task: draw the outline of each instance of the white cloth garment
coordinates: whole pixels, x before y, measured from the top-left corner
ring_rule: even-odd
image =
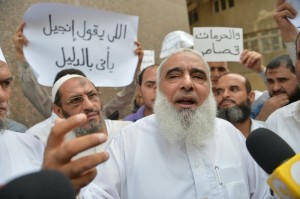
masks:
[[[250,129],[251,132],[250,133],[256,129],[261,128],[265,128],[265,122],[257,120],[251,118],[251,131]]]
[[[9,181],[15,178],[20,176],[31,172],[38,171],[41,167],[43,159],[44,146],[39,140],[32,136],[20,133],[7,130],[0,133],[0,185],[6,184]]]
[[[241,199],[254,198],[252,199],[267,198],[271,198],[268,187],[266,183],[266,175],[256,164],[247,151],[245,145],[245,140],[239,131],[228,122],[220,119],[216,119],[216,126],[215,137],[202,146],[197,148],[189,146],[187,147],[169,143],[159,132],[157,128],[157,123],[154,114],[137,121],[133,124],[126,127],[112,138],[107,150],[110,156],[109,160],[97,166],[98,172],[96,179],[85,190],[81,192],[81,197],[87,199],[91,198],[138,199],[190,199],[211,198],[216,199],[220,198]]]
[[[36,124],[27,130],[25,133],[29,134],[34,136],[40,140],[46,145],[48,137],[51,131],[51,128],[54,126],[55,122],[55,121],[58,117],[53,111],[50,117],[45,120],[41,122]]]
[[[270,115],[266,121],[266,127],[276,133],[281,137],[293,148],[296,153],[300,153],[300,130],[299,132],[300,126],[300,101],[295,101],[297,102],[292,103],[281,108],[275,111]]]

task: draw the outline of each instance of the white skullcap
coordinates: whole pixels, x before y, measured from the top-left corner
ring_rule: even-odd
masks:
[[[0,47],[0,61],[2,61],[6,63],[7,63],[5,59],[4,55]]]
[[[52,88],[52,100],[53,104],[55,100],[55,97],[59,89],[63,83],[72,78],[78,77],[82,77],[85,78],[84,76],[75,74],[68,74],[62,77],[58,80],[55,83]]]

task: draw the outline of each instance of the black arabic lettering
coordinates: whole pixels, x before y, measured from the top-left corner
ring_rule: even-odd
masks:
[[[236,51],[236,53],[233,53],[229,48],[223,49],[225,50],[216,51],[216,49],[214,43],[212,43],[213,52],[216,54],[226,54],[239,55],[240,54],[239,47],[240,46],[234,46]]]
[[[213,31],[214,30],[210,29],[210,38],[213,39],[218,40],[218,35],[214,35],[213,37]]]
[[[100,63],[101,62],[98,68],[98,64],[96,65],[96,69],[101,70],[105,70],[105,66],[104,66],[106,62],[104,59],[100,59]],[[101,67],[100,68],[100,66],[101,66]]]
[[[123,37],[125,40],[126,36],[127,25],[124,25],[124,32],[123,29],[123,24],[117,24],[116,26],[115,33],[112,37],[112,39],[108,33],[108,36],[107,37],[108,41],[113,42],[116,40],[114,39],[120,39],[122,35],[122,31],[123,33]]]
[[[105,32],[103,29],[102,34],[98,34],[98,25],[94,25],[93,35],[97,35],[99,39],[99,40],[103,40],[103,39]]]
[[[86,64],[86,66],[90,68],[93,67],[93,66],[92,62],[90,65],[89,61],[89,57],[88,48],[85,48]]]
[[[109,53],[110,55],[109,49],[111,48],[107,47],[107,69],[111,70],[114,69],[114,65],[113,63],[111,67],[109,64],[109,56],[110,58]]]
[[[236,33],[235,36],[238,37],[234,39],[239,40],[241,38],[240,33]]]
[[[195,35],[196,39],[205,39],[209,38],[208,34],[204,33],[199,33]],[[203,36],[202,37],[202,35],[203,35]]]
[[[110,49],[108,46],[107,49],[106,59],[100,59],[101,64],[100,62],[99,66],[97,63],[96,67],[95,65],[96,69],[101,70],[106,70],[104,69],[113,70],[114,68],[114,64],[111,64],[110,66]]]
[[[79,31],[77,31],[77,36],[82,38],[83,40],[87,40],[86,41],[91,39],[91,30],[89,29],[88,31],[86,27],[86,22],[84,19],[83,26],[83,32],[81,35]],[[89,36],[90,37],[85,38],[87,37],[85,37],[88,32]]]
[[[73,63],[73,66],[84,66],[85,64],[85,59],[84,48],[81,48],[81,59],[82,57],[81,61],[78,57],[76,60],[76,63]]]
[[[204,53],[202,50],[203,57],[204,56],[207,54],[211,54],[212,52],[212,50],[211,49],[207,49]]]
[[[49,21],[49,31],[46,31],[46,27],[43,27],[43,31],[44,35],[49,36],[53,34],[57,34],[59,33],[64,34],[65,32],[69,32],[74,30],[74,26],[73,21],[72,19],[72,25],[66,24],[65,26],[61,26],[55,25],[53,28],[52,21],[52,16],[50,13],[48,17]]]
[[[75,60],[76,56],[74,46],[72,49],[72,54],[71,58],[70,55],[67,59],[65,55],[65,51],[64,47],[61,47],[62,55],[62,64],[59,64],[57,60],[55,63],[57,67],[58,66],[60,68],[64,67],[66,64],[68,65],[72,65],[70,64]]]
[[[233,55],[239,55],[240,54],[240,50],[238,45],[234,46],[236,51],[238,52]]]
[[[52,18],[50,13],[48,17],[49,21],[49,30],[48,34],[46,31],[46,27],[43,27],[43,31],[44,35],[48,36],[52,34],[53,30],[52,25]]]

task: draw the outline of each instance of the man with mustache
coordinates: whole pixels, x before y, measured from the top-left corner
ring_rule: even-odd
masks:
[[[239,74],[235,73],[227,73],[220,78],[216,87],[215,97],[217,102],[218,112],[217,116],[228,121],[241,131],[244,136],[247,137],[251,131],[255,130],[255,129],[260,127],[264,127],[263,123],[259,121],[251,119],[250,115],[251,113],[251,105],[255,98],[255,93],[252,91],[250,81],[245,77]]]
[[[153,114],[153,108],[156,95],[156,83],[157,65],[151,65],[142,70],[138,77],[138,91],[141,96],[143,101],[143,105],[138,109],[136,113],[131,114],[125,117],[123,120],[128,121],[132,121],[134,122],[142,118],[151,114]]]
[[[300,153],[300,136],[299,132],[300,126],[300,103],[299,99],[297,101],[277,110],[270,115],[266,122],[266,127],[276,133],[286,141],[293,149],[296,153]],[[288,18],[295,18],[297,15],[297,10],[290,5],[286,2],[282,0],[278,0],[276,6],[276,10],[274,13],[274,17],[282,33],[284,41],[297,41],[292,44],[296,44],[296,48],[291,48],[297,51],[296,52],[290,51],[292,57],[296,56],[296,63],[295,67],[296,73],[296,77],[295,81],[300,85],[300,37],[296,27],[292,24]]]
[[[215,89],[215,88],[217,84],[220,77],[228,72],[229,72],[228,65],[228,63],[226,62],[208,62],[209,68],[210,66],[210,70],[212,85],[212,89],[214,93]]]
[[[253,116],[258,120],[265,121],[271,113],[280,108],[286,105],[294,102],[300,99],[300,90],[297,84],[296,79],[295,68],[291,59],[289,55],[282,55],[277,57],[276,57],[267,65],[265,73],[266,79],[266,84],[268,92],[269,93],[265,93],[253,104],[255,108],[253,108]]]
[[[85,124],[75,129],[67,135],[66,139],[69,140],[85,135],[95,133],[100,131],[109,137],[115,132],[120,130],[123,127],[131,123],[128,121],[124,121],[104,120],[101,110],[102,106],[100,99],[100,94],[94,84],[84,76],[75,74],[67,74],[56,81],[53,86],[52,91],[53,111],[58,117],[63,118],[68,118],[72,116],[80,113],[84,113],[87,117],[88,122]],[[89,154],[94,152],[103,151],[104,145],[99,145],[84,154]]]
[[[85,124],[87,117],[83,114],[71,117],[64,121],[57,121],[58,123],[52,128],[46,148],[40,141],[33,136],[26,134],[17,133],[6,129],[7,125],[7,109],[11,92],[11,85],[13,80],[12,75],[7,64],[0,60],[0,163],[0,187],[4,185],[11,180],[25,174],[43,169],[55,169],[65,174],[71,180],[74,190],[79,191],[82,187],[87,185],[95,176],[97,172],[95,166],[108,159],[108,154],[104,152],[91,154],[76,160],[72,160],[73,156],[92,147],[94,147],[106,141],[106,136],[102,133],[98,133],[73,140],[70,142],[64,141],[64,137],[69,131],[78,126]]]
[[[100,171],[93,183],[93,189],[89,193],[95,197],[104,198],[141,198],[145,199],[152,198],[186,198],[190,199],[197,198],[265,198],[270,194],[265,181],[266,177],[262,170],[258,168],[248,153],[245,146],[245,139],[235,127],[227,121],[216,118],[216,106],[212,91],[209,66],[198,52],[188,49],[182,49],[167,57],[160,65],[158,69],[157,92],[154,108],[154,114],[143,118],[126,127],[118,134],[114,136],[107,150],[111,158],[105,163],[99,166]]]

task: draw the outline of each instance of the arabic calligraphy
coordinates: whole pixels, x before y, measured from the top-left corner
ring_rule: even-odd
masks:
[[[213,32],[213,29],[210,29],[209,34],[205,32],[201,32],[197,34],[195,34],[195,38],[198,39],[212,39],[218,42],[222,41],[223,39],[232,40],[232,39],[236,40],[240,40],[241,38],[241,37],[240,33],[236,33],[234,29],[230,29],[228,30],[229,34],[221,33],[223,34],[218,34]]]
[[[234,61],[239,61],[239,57],[243,49],[243,36],[241,28],[236,28],[214,27],[210,27],[206,28],[200,27],[202,28],[194,28],[194,37],[195,47],[207,60]]]
[[[106,40],[112,43],[116,41],[117,40],[126,39],[127,31],[127,24],[119,23],[117,23],[115,29],[112,34],[107,31],[106,31],[98,25],[97,24],[89,25],[86,20],[84,20],[82,26],[81,24],[77,24],[74,19],[70,21],[69,25],[68,23],[64,25],[54,25],[53,23],[52,16],[50,13],[48,16],[48,27],[43,27],[43,35],[48,36],[60,34],[68,34],[68,33],[72,35],[74,41],[78,38],[79,38],[85,41],[89,41],[90,40],[94,37],[98,38],[100,40]],[[80,29],[76,27],[78,27],[83,27]]]
[[[213,54],[211,53],[218,54],[224,54],[239,55],[240,53],[240,51],[239,46],[235,45],[234,47],[234,51],[228,48],[222,49],[217,49],[217,46],[216,48],[214,43],[212,43],[212,48],[209,48],[205,51],[201,51],[201,52],[203,55],[204,56],[208,54]]]
[[[107,47],[107,52],[105,58],[102,58],[98,60],[100,62],[96,63],[91,63],[89,59],[89,50],[87,47],[83,48],[80,49],[78,53],[78,50],[77,52],[74,46],[72,46],[71,50],[67,51],[65,47],[61,47],[61,51],[62,57],[61,61],[56,61],[55,63],[57,67],[62,68],[66,66],[76,66],[74,67],[84,66],[90,68],[91,71],[93,67],[94,68],[98,70],[103,70],[107,69],[111,71],[112,70],[114,69],[114,63],[110,63],[110,49],[111,48]]]

